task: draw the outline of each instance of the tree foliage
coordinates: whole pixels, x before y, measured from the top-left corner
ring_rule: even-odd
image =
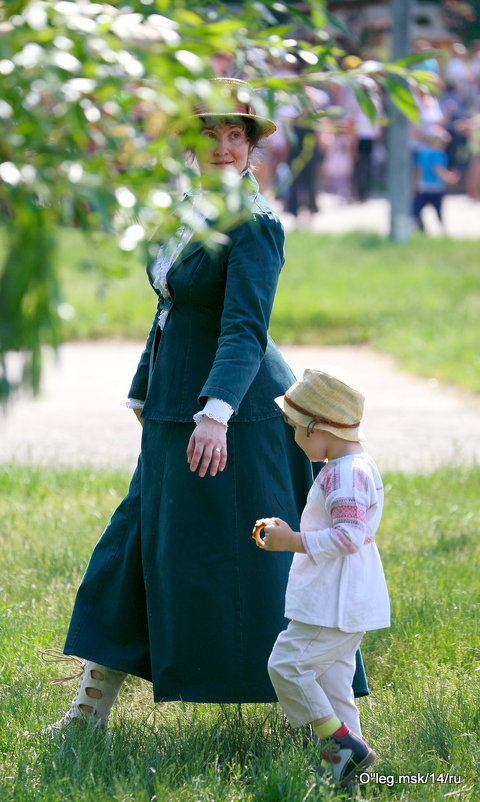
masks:
[[[463,42],[470,43],[478,41],[479,35],[480,11],[480,0],[441,0],[440,4],[445,15],[449,29],[457,35]]]
[[[59,226],[79,226],[93,235],[99,230],[116,232],[121,249],[130,250],[176,228],[175,196],[184,181],[196,182],[195,172],[185,157],[185,148],[195,148],[199,141],[186,123],[198,98],[212,93],[212,56],[222,50],[234,55],[236,72],[261,90],[259,96],[264,114],[272,116],[276,104],[292,97],[301,98],[304,114],[316,116],[305,87],[334,79],[352,84],[368,114],[375,112],[369,96],[383,86],[405,114],[415,114],[415,106],[404,84],[416,79],[407,65],[364,66],[345,74],[337,68],[338,52],[328,33],[325,3],[319,0],[287,5],[271,0],[226,4],[202,0],[136,0],[116,4],[75,0],[7,0],[0,5],[0,211],[5,252],[0,272],[0,395],[7,396],[13,384],[7,373],[7,352],[20,350],[26,355],[24,377],[36,391],[39,385],[42,343],[56,343],[62,310],[55,253],[55,233]],[[237,188],[214,187],[212,204],[219,221],[239,211],[241,203]],[[294,79],[272,77],[270,70],[271,59],[297,62],[302,68]]]

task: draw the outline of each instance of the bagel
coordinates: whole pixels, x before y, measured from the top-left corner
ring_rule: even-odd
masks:
[[[260,536],[260,533],[264,527],[272,523],[272,519],[267,518],[263,518],[257,520],[254,526],[252,534],[252,538],[256,541],[256,543],[259,547],[263,547],[264,542]]]

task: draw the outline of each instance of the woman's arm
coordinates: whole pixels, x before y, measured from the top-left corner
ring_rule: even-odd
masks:
[[[202,406],[208,397],[215,397],[224,400],[237,412],[241,402],[257,373],[266,350],[268,327],[279,276],[284,260],[284,232],[280,222],[272,213],[257,215],[230,233],[231,243],[226,270],[225,295],[217,351],[206,382],[200,393],[199,400]]]
[[[220,399],[230,405],[233,412],[237,412],[242,399],[257,373],[266,348],[268,326],[279,275],[284,259],[284,233],[281,224],[275,216],[259,215],[257,219],[244,224],[230,234],[232,242],[228,258],[224,305],[217,351],[207,380],[200,394],[199,401],[202,405],[210,398]],[[187,455],[191,470],[195,471],[199,465],[199,476],[205,476],[209,467],[211,476],[224,469],[227,460],[226,425],[204,415],[191,436],[187,450]]]

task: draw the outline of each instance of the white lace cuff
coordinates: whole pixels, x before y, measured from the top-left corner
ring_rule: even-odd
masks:
[[[142,408],[144,405],[144,401],[142,401],[138,399],[133,399],[129,398],[126,402],[126,407],[132,409],[138,408]]]
[[[204,414],[211,419],[223,424],[228,430],[228,421],[235,411],[228,403],[220,399],[212,397],[209,397],[203,409],[193,416],[194,421],[198,426]]]

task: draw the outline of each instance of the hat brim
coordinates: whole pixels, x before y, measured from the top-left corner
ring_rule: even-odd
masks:
[[[352,442],[365,442],[366,438],[360,426],[349,429],[340,428],[321,423],[316,423],[311,427],[315,430],[321,430],[329,432],[333,434],[341,439]],[[303,428],[307,428],[311,422],[312,418],[299,412],[293,408],[286,405],[284,395],[274,398],[276,403],[289,420]]]
[[[206,112],[195,113],[191,116],[194,118],[228,118],[237,117],[253,119],[257,121],[261,129],[261,138],[265,138],[273,134],[278,129],[275,123],[267,118],[261,117],[257,115],[239,112]]]

